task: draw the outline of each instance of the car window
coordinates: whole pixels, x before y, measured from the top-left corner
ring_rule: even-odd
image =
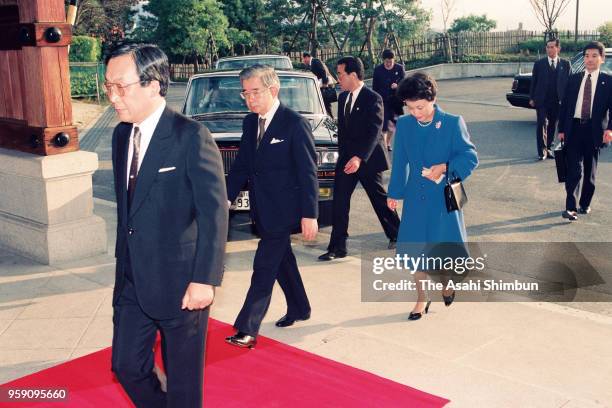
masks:
[[[217,69],[242,69],[252,65],[257,64],[269,65],[277,69],[293,69],[291,62],[288,58],[248,58],[250,59],[226,60],[221,60],[218,62]]]
[[[571,59],[572,73],[582,72],[584,69],[584,60],[582,52],[575,54]],[[601,65],[600,70],[609,74],[612,74],[612,54],[607,53],[603,64]]]
[[[234,112],[247,113],[248,109],[245,102],[240,96],[241,84],[238,76],[223,76],[221,77],[202,77],[193,79],[189,88],[184,110],[186,115],[193,115],[213,113]],[[314,78],[304,77],[280,76],[281,88],[279,98],[282,103],[294,110],[304,114],[320,114],[324,113],[319,96],[319,90],[316,85]]]

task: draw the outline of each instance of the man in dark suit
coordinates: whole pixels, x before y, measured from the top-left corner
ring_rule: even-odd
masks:
[[[324,104],[327,112],[330,117],[334,117],[331,106],[332,101],[326,97],[325,89],[329,87],[335,90],[335,86],[336,82],[325,64],[319,58],[313,58],[309,52],[303,52],[302,61],[311,71],[317,78],[319,80],[322,93],[324,100]]]
[[[315,145],[310,125],[305,118],[279,102],[280,81],[272,66],[255,65],[239,73],[243,90],[241,94],[251,112],[243,121],[243,133],[238,154],[228,175],[227,184],[229,205],[248,182],[252,218],[261,237],[254,259],[252,280],[243,306],[236,319],[234,326],[237,332],[225,340],[235,346],[253,348],[262,322],[270,303],[274,282],[278,281],[285,295],[287,306],[287,313],[275,323],[277,327],[291,326],[296,321],[309,319],[311,309],[291,246],[290,234],[292,230],[300,226],[305,240],[313,240],[317,234],[318,188]]]
[[[547,157],[553,159],[552,147],[559,113],[559,105],[563,98],[568,78],[571,72],[570,62],[559,57],[560,43],[558,39],[551,38],[546,43],[546,49],[547,57],[540,59],[534,64],[530,91],[530,105],[536,108],[537,120],[537,128],[536,132],[538,157],[542,161]]]
[[[326,261],[345,257],[347,253],[346,241],[348,237],[349,213],[351,196],[358,182],[361,183],[367,194],[386,235],[389,240],[389,249],[395,248],[400,221],[396,211],[387,208],[387,194],[382,184],[382,172],[389,168],[389,162],[382,137],[383,103],[380,95],[364,85],[364,66],[359,58],[349,56],[340,59],[337,64],[338,79],[344,91],[339,98],[338,130],[339,156],[335,170],[332,232],[327,252],[319,257],[319,260]]]
[[[214,296],[214,286],[221,285],[228,220],[226,192],[221,157],[212,137],[205,127],[167,108],[164,97],[168,89],[169,67],[166,55],[155,45],[131,44],[117,46],[106,58],[105,89],[121,123],[115,128],[112,141],[112,159],[117,206],[116,277],[113,298],[113,317],[112,370],[136,407],[202,407],[202,398],[205,341],[209,308]],[[159,379],[154,373],[153,349],[158,330],[161,334],[163,359],[167,375],[167,392],[161,392]]]
[[[599,150],[603,143],[610,143],[612,139],[612,77],[599,69],[605,58],[604,47],[600,42],[591,42],[583,49],[585,72],[573,74],[569,79],[564,98],[561,105],[559,128],[559,139],[565,142],[564,148],[566,157],[567,171],[565,186],[566,190],[566,209],[561,215],[572,222],[578,218],[578,214],[589,214],[591,210],[590,205],[595,189],[595,181]],[[578,194],[582,172],[583,172],[582,188],[578,199]]]

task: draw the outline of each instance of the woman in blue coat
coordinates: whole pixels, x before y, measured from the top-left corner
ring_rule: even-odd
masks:
[[[462,117],[446,113],[436,103],[437,84],[434,79],[423,73],[416,73],[402,80],[398,87],[397,95],[406,105],[410,114],[398,119],[393,151],[393,162],[388,194],[388,207],[395,210],[399,200],[403,200],[402,215],[398,238],[397,252],[402,255],[406,254],[411,257],[446,256],[435,249],[452,247],[449,243],[462,243],[458,247],[464,248],[463,244],[467,238],[462,210],[448,212],[445,204],[444,189],[446,182],[445,178],[466,180],[478,164],[477,155]],[[418,292],[417,302],[409,316],[409,320],[416,320],[428,311],[430,303],[419,282],[428,279],[426,271],[436,268],[422,267],[414,274]],[[444,302],[448,307],[454,299],[454,291],[443,291]]]

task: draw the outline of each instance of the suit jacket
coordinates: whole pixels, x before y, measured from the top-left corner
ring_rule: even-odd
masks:
[[[604,128],[612,129],[612,76],[600,71],[595,91],[591,113],[591,134],[595,148],[599,148],[602,143],[603,132]],[[573,138],[572,131],[572,119],[573,121],[580,86],[585,73],[581,72],[573,75],[569,78],[565,95],[561,105],[559,119],[558,131],[565,134],[567,143]]]
[[[167,108],[163,112],[144,157],[138,175],[132,203],[128,214],[126,177],[129,140],[132,124],[120,123],[114,130],[112,142],[112,155],[114,179],[117,202],[117,238],[115,254],[117,259],[116,278],[113,303],[115,303],[124,285],[125,269],[128,261],[131,267],[135,288],[140,305],[145,312],[155,319],[175,318],[181,311],[181,302],[190,281],[219,286],[223,275],[223,263],[228,224],[227,200],[221,156],[212,136],[204,126]]]
[[[338,107],[338,133],[339,157],[337,162],[336,171],[342,171],[347,161],[356,155],[362,159],[361,167],[365,170],[377,172],[389,169],[389,163],[382,137],[383,109],[383,102],[380,95],[364,85],[354,103],[347,125],[344,113],[349,92],[345,91],[339,96]]]
[[[335,80],[331,75],[327,67],[320,59],[316,58],[311,59],[310,69],[313,74],[320,80],[322,85],[331,86],[335,85]]]
[[[227,178],[228,200],[233,201],[248,181],[252,217],[258,222],[261,229],[267,232],[278,232],[290,230],[300,225],[301,218],[318,218],[318,188],[316,152],[311,127],[306,119],[281,103],[257,148],[258,122],[258,115],[254,113],[247,115],[243,121],[243,132],[238,153]]]
[[[543,106],[545,102],[548,85],[551,78],[549,74],[549,67],[548,56],[535,62],[532,73],[532,79],[530,89],[530,99],[534,100],[536,107]],[[558,64],[556,68],[557,74],[556,88],[559,102],[563,100],[564,93],[566,88],[567,81],[571,72],[570,62],[565,59],[559,58]]]

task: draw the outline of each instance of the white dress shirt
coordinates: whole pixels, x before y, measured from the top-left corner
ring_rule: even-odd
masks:
[[[258,117],[259,119],[264,118],[265,120],[264,128],[264,132],[267,130],[277,110],[280,105],[280,102],[278,98],[275,98],[272,106],[268,112],[264,115],[263,116],[259,115]],[[259,127],[259,121],[258,124],[258,134],[257,132],[258,135],[260,130]]]
[[[558,66],[559,62],[559,58],[558,56],[552,60],[549,56],[548,59],[549,66],[551,66],[552,62],[554,61],[555,70]]]
[[[358,96],[360,92],[364,85],[364,84],[362,81],[359,86],[355,90],[351,92],[352,96],[352,103],[350,109],[351,113],[354,106]],[[346,110],[346,105],[348,102],[349,98],[347,96],[347,100],[345,104],[345,108]]]
[[[126,186],[129,186],[129,176],[131,163],[133,155],[133,147],[134,127],[139,127],[141,133],[139,154],[138,161],[138,169],[139,171],[154,132],[158,124],[162,114],[166,106],[166,101],[164,100],[162,104],[150,115],[139,124],[140,125],[134,124],[133,125],[129,140],[129,145],[126,176]]]
[[[581,119],[582,104],[583,100],[584,90],[585,83],[588,76],[589,72],[585,70],[578,94],[575,107],[574,118]],[[592,113],[593,104],[597,82],[599,74],[599,68],[598,70],[591,72],[591,98],[590,111],[589,118]]]

